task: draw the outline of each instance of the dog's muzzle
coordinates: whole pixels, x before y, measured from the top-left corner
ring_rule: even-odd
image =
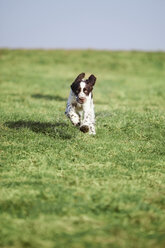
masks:
[[[86,100],[86,98],[81,97],[77,97],[77,99],[76,99],[78,103],[83,104]]]

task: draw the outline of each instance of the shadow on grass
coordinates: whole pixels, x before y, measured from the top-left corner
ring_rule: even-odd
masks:
[[[62,97],[58,95],[53,96],[51,95],[36,94],[33,94],[32,97],[38,99],[52,100],[59,101],[67,101],[67,99]]]
[[[6,122],[5,125],[10,128],[13,129],[18,129],[27,128],[31,130],[36,133],[41,133],[45,135],[49,136],[53,138],[68,139],[74,138],[74,136],[72,132],[69,127],[69,125],[63,122],[59,122],[53,123],[44,122],[26,121],[20,120],[18,121],[14,121]]]

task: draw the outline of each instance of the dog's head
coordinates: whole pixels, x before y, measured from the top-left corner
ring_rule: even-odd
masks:
[[[71,88],[76,97],[77,102],[81,104],[82,104],[86,101],[88,96],[89,96],[93,89],[93,87],[96,81],[96,77],[92,74],[89,78],[85,80],[84,77],[85,77],[85,73],[80,73],[82,74],[79,74],[73,83],[72,82]]]

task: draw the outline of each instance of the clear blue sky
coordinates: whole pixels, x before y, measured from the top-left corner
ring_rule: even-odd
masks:
[[[132,49],[141,50],[165,50],[165,0],[0,0],[0,47],[17,48],[59,48],[74,49],[82,48],[120,50],[124,49],[128,50]]]

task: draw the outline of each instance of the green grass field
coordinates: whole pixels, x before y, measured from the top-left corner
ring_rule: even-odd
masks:
[[[150,248],[165,247],[165,53],[161,52],[154,53],[136,52],[81,51],[7,50],[0,50],[0,247],[6,247],[19,248],[23,247],[38,248],[108,248],[129,247]],[[80,72],[86,72],[88,77],[92,72],[97,78],[94,94],[94,98],[96,118],[96,136],[90,136],[81,132],[71,125],[70,121],[65,117],[64,113],[70,85]]]

